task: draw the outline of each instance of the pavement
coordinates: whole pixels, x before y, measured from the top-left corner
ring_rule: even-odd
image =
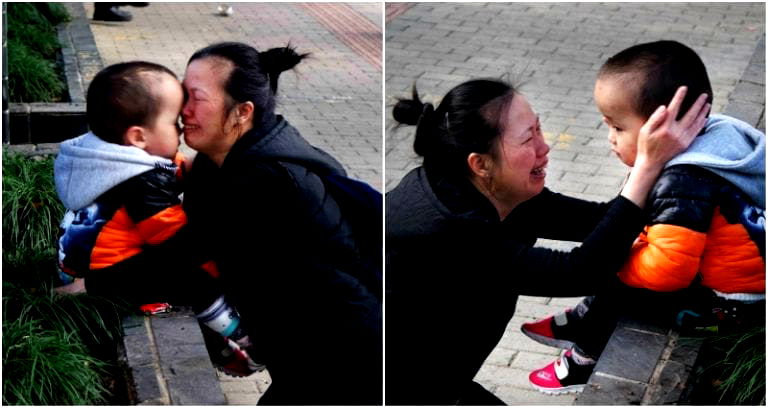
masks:
[[[382,67],[381,47],[383,11],[382,3],[232,3],[233,13],[230,17],[216,16],[218,3],[152,3],[146,8],[125,7],[133,16],[133,21],[121,23],[91,22],[90,26],[104,65],[131,60],[146,60],[166,65],[182,79],[187,61],[196,50],[218,41],[238,41],[251,44],[261,51],[291,43],[301,53],[310,52],[312,57],[302,62],[294,72],[283,73],[280,79],[278,112],[283,114],[311,143],[329,152],[343,164],[351,176],[367,182],[379,190],[383,190],[382,139],[381,135]],[[268,371],[248,377],[236,379],[219,374],[220,384],[229,405],[254,405],[270,384]],[[93,3],[85,3],[86,15],[92,17]]]
[[[381,103],[382,98],[381,65],[382,3],[231,3],[233,14],[229,17],[217,16],[217,7],[222,3],[151,3],[147,8],[122,7],[133,15],[133,21],[123,23],[91,22],[90,26],[104,65],[125,61],[141,59],[166,65],[182,79],[188,58],[197,50],[214,42],[235,41],[247,43],[261,51],[291,43],[301,53],[309,52],[313,55],[299,64],[293,72],[285,72],[280,76],[278,110],[313,144],[327,151],[341,161],[351,176],[367,182],[379,190],[383,190],[382,178]],[[84,3],[87,17],[92,17],[93,3]]]
[[[764,59],[761,73],[747,70],[759,40],[765,37],[765,3],[651,3],[387,3],[386,8],[385,47],[385,128],[385,190],[391,190],[407,172],[421,163],[412,150],[414,127],[394,127],[390,111],[397,97],[407,97],[415,80],[423,100],[436,102],[455,85],[474,77],[504,77],[521,84],[520,89],[540,116],[546,139],[551,147],[546,185],[553,190],[586,199],[605,201],[617,194],[628,170],[610,152],[606,129],[594,104],[592,94],[596,72],[605,59],[625,48],[638,43],[666,39],[677,40],[695,49],[705,62],[714,90],[713,112],[723,112],[746,69],[752,78],[765,78]],[[534,343],[518,330],[522,323],[557,312],[576,303],[580,298],[521,297],[506,333],[475,378],[510,405],[570,405],[575,395],[549,396],[537,393],[528,384],[527,373],[551,361],[560,351]],[[762,103],[761,119],[764,130],[764,81],[747,83],[748,95],[737,99]],[[539,245],[568,250],[574,244],[541,240]]]

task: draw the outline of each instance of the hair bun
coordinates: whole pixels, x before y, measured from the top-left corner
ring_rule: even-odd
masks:
[[[424,115],[428,115],[435,109],[431,103],[423,103],[420,99],[415,85],[414,85],[411,99],[399,99],[393,109],[393,118],[398,122],[402,124],[416,126]]]
[[[277,91],[277,84],[279,76],[282,72],[292,69],[304,59],[311,55],[308,53],[298,54],[293,46],[289,43],[284,47],[273,48],[259,53],[259,59],[262,66],[269,76],[270,86],[275,94]]]

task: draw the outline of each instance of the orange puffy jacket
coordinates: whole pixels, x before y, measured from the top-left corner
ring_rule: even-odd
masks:
[[[159,245],[174,235],[188,222],[179,198],[180,190],[178,179],[181,175],[179,169],[183,157],[179,155],[176,159],[177,167],[158,167],[128,179],[100,196],[92,205],[76,211],[70,211],[62,224],[62,231],[59,243],[60,269],[73,276],[81,277],[89,271],[106,268],[140,253],[145,245]],[[213,262],[208,262],[201,267],[216,278],[219,272]]]
[[[764,229],[757,233],[752,223],[743,216],[743,208],[752,204],[735,187],[715,174],[695,166],[680,165],[665,169],[648,199],[651,220],[634,244],[629,258],[618,274],[621,280],[629,286],[645,288],[657,291],[673,291],[686,288],[698,277],[703,286],[725,293],[765,293]]]

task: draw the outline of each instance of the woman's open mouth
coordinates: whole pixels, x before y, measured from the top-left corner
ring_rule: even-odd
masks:
[[[194,131],[199,129],[201,127],[194,125],[184,125],[183,129],[185,134],[190,132],[194,132]]]
[[[546,176],[546,163],[545,165],[535,168],[531,171],[531,175],[535,176],[536,177],[542,177]]]

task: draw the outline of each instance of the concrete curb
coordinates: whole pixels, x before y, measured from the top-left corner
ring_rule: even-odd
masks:
[[[149,316],[130,316],[123,319],[124,341],[127,363],[135,392],[133,402],[138,405],[226,405],[226,400],[211,362],[196,318],[190,311],[186,310],[163,315]]]
[[[727,105],[724,110],[724,113],[742,120],[765,132],[765,34],[757,44],[754,54],[731,95]]]

